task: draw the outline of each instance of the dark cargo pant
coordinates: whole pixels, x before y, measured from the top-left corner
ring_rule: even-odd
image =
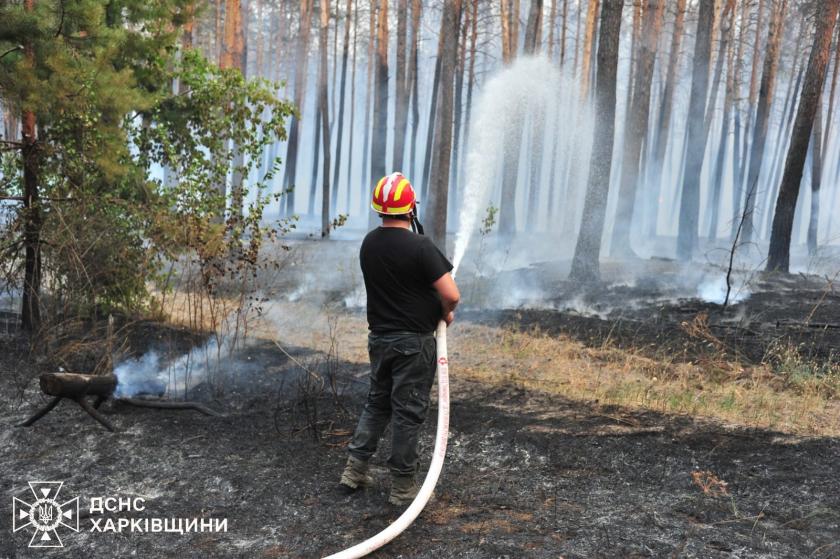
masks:
[[[379,440],[390,418],[392,421],[392,452],[387,464],[392,472],[399,475],[411,475],[415,473],[418,461],[417,446],[418,434],[427,414],[431,389],[436,368],[436,341],[433,333],[393,332],[385,334],[369,333],[368,348],[371,365],[370,388],[367,400],[352,440],[348,448],[350,454],[358,459],[366,461],[375,453]]]

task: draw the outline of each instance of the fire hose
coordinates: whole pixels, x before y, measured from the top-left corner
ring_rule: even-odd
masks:
[[[436,437],[432,459],[424,481],[416,497],[399,518],[379,533],[356,545],[325,558],[326,559],[353,559],[362,557],[378,549],[394,539],[412,524],[430,499],[441,472],[446,452],[449,422],[449,388],[446,334],[446,323],[441,320],[436,331],[438,392],[438,415]]]

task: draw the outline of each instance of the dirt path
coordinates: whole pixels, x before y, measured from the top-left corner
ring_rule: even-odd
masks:
[[[459,378],[453,365],[452,433],[447,461],[435,500],[407,532],[376,557],[698,557],[840,557],[840,484],[836,476],[840,447],[838,438],[803,438],[648,412],[638,412],[578,402],[530,390],[498,387]],[[235,363],[261,363],[239,382],[232,380],[225,399],[228,416],[216,419],[189,412],[149,410],[108,404],[104,411],[120,430],[111,435],[66,402],[30,429],[12,427],[30,412],[38,398],[31,384],[21,404],[7,388],[12,375],[4,375],[0,401],[1,522],[0,557],[40,557],[52,554],[26,548],[31,532],[10,533],[11,497],[27,497],[27,480],[63,480],[67,497],[81,496],[83,511],[92,496],[143,497],[146,510],[122,515],[132,518],[227,518],[225,533],[90,533],[91,518],[83,518],[81,533],[63,535],[62,557],[116,556],[179,557],[318,557],[350,545],[386,526],[401,512],[387,504],[387,442],[374,459],[375,487],[357,495],[345,496],[335,485],[346,454],[342,448],[365,394],[365,370],[356,336],[340,338],[352,359],[336,363],[338,399],[327,390],[319,399],[305,398],[300,369],[271,343],[261,342],[235,355]],[[327,362],[318,339],[300,348],[302,334],[285,348],[303,363]],[[706,495],[692,480],[693,471],[712,491],[725,487],[726,495]],[[428,456],[435,422],[428,422],[422,440]],[[305,428],[313,419],[316,408],[320,442]],[[342,327],[352,332],[360,316],[349,316]],[[14,368],[13,356],[4,351],[5,369]]]

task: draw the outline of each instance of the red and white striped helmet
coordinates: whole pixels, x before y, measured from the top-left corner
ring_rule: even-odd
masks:
[[[395,172],[379,180],[373,192],[371,207],[376,212],[386,215],[405,215],[414,210],[417,202],[416,194],[409,180],[399,172]]]

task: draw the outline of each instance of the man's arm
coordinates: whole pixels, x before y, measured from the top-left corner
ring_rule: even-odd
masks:
[[[447,326],[451,324],[454,319],[454,311],[460,300],[460,294],[454,279],[450,273],[446,273],[432,284],[440,296],[442,308],[442,315],[447,324]]]

